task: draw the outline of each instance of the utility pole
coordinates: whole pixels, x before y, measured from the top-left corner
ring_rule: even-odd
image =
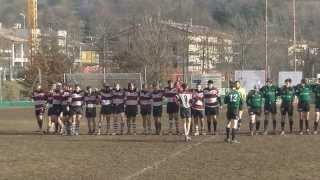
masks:
[[[268,69],[268,0],[265,0],[265,79],[269,78]]]
[[[297,63],[296,48],[296,0],[293,0],[293,34],[294,38],[293,36],[294,51],[294,71],[297,71]]]

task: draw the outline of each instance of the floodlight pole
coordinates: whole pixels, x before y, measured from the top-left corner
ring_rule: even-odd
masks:
[[[296,0],[293,0],[293,34],[294,38],[293,36],[294,51],[294,71],[297,71],[297,63],[296,48]]]
[[[265,79],[269,78],[268,77],[268,0],[265,0]]]

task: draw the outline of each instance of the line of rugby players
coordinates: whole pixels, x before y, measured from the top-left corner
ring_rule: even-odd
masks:
[[[168,134],[180,134],[179,113],[180,111],[180,118],[190,120],[189,124],[184,123],[184,131],[187,141],[191,122],[191,115],[194,119],[194,135],[207,134],[216,134],[217,130],[217,116],[221,107],[221,100],[218,89],[213,86],[213,81],[208,81],[208,87],[203,89],[199,83],[195,90],[187,90],[186,84],[183,88],[180,82],[175,83],[170,80],[166,88],[161,89],[159,83],[154,83],[151,88],[144,84],[142,88],[139,92],[133,83],[129,83],[127,89],[120,88],[120,84],[116,84],[112,87],[105,84],[102,90],[95,90],[91,87],[87,87],[86,90],[81,90],[80,85],[75,85],[74,89],[70,86],[58,83],[48,92],[44,92],[39,84],[37,88],[33,93],[33,98],[35,105],[35,112],[37,119],[39,131],[43,133],[43,122],[46,110],[48,117],[48,128],[46,132],[59,133],[63,135],[79,135],[79,128],[83,112],[88,122],[88,133],[100,135],[105,133],[109,135],[126,134],[136,134],[136,119],[139,110],[142,117],[144,134],[152,134],[151,116],[153,120],[155,130],[154,133],[158,135],[163,133],[161,122],[164,102],[165,103],[169,127]],[[96,124],[97,106],[101,106],[97,125]],[[205,127],[204,116],[206,116],[207,124],[207,132]],[[125,128],[128,131],[124,132]]]

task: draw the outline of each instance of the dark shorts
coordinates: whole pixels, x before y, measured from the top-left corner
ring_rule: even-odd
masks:
[[[294,108],[292,103],[282,103],[281,106],[281,115],[283,115],[283,116],[287,114],[289,115],[287,116],[293,116],[293,110]]]
[[[70,116],[70,114],[71,116],[70,107],[68,111],[67,106],[63,105],[62,106],[62,110],[63,116]]]
[[[45,108],[44,107],[40,109],[36,109],[35,111],[35,115],[38,116],[46,114],[45,113]]]
[[[113,113],[113,109],[112,105],[104,105],[106,106],[101,106],[100,113],[100,114],[105,115],[109,115]]]
[[[219,107],[205,107],[205,114],[206,116],[219,115]]]
[[[298,112],[310,112],[310,103],[299,102],[298,105]]]
[[[86,118],[95,118],[96,116],[96,108],[86,108],[86,110],[85,114]]]
[[[51,108],[48,108],[48,113],[47,111],[48,116],[50,116],[54,115],[53,107],[49,107]]]
[[[80,106],[73,106],[72,108],[72,105],[70,109],[71,109],[70,113],[71,111],[71,115],[81,115],[83,112],[83,108]]]
[[[155,106],[151,109],[153,109],[153,117],[162,117],[163,107],[161,106]]]
[[[202,119],[204,116],[204,110],[202,110],[192,109],[192,115],[194,118],[198,118]]]
[[[265,104],[264,107],[264,113],[269,113],[276,114],[277,112],[277,107],[276,103],[271,103],[273,104]]]
[[[127,117],[127,118],[136,117],[138,112],[138,106],[134,105],[130,105],[126,106],[125,112]]]
[[[176,103],[171,102],[167,103],[167,113],[169,114],[178,113],[179,111],[179,105]]]
[[[140,106],[140,113],[142,116],[151,115],[151,111],[152,111],[151,105],[149,106]]]
[[[185,108],[181,107],[180,110],[180,116],[182,119],[191,118],[191,108]]]
[[[57,116],[60,116],[62,112],[62,105],[53,105],[52,109],[53,107],[53,114]]]
[[[248,109],[249,115],[254,115],[261,116],[262,110],[261,108],[250,108]]]
[[[239,111],[242,111],[243,109],[243,104],[241,102],[239,106]]]
[[[120,104],[122,105],[114,105],[113,108],[113,113],[116,114],[124,113],[125,111],[125,109],[124,104]]]
[[[238,119],[239,115],[239,110],[235,109],[233,110],[229,110],[228,108],[227,113],[227,119],[230,120],[234,119]]]

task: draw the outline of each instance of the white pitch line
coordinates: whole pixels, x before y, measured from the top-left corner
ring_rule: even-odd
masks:
[[[195,144],[191,144],[186,147],[182,148],[184,149],[179,150],[176,152],[172,154],[171,154],[164,158],[158,161],[157,161],[151,165],[148,166],[140,170],[139,170],[132,174],[122,179],[125,180],[129,180],[135,177],[137,177],[141,175],[147,171],[152,169],[156,169],[163,163],[169,160],[170,159],[175,157],[187,151],[191,150],[191,149],[200,145],[207,141],[208,141],[214,138],[214,136],[212,136],[212,137],[204,139],[201,141]]]

